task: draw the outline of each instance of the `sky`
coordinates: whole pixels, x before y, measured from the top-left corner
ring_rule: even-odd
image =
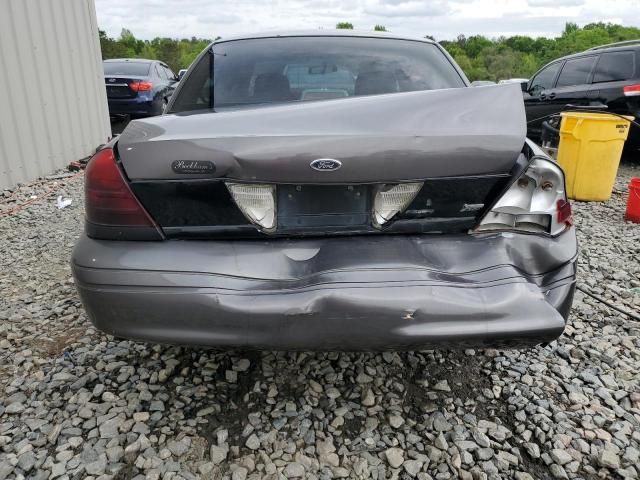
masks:
[[[129,28],[137,38],[150,39],[158,36],[175,38],[196,37],[211,38],[274,30],[333,29],[336,23],[343,21],[351,22],[357,30],[372,30],[375,24],[381,24],[394,33],[417,36],[431,35],[438,40],[451,40],[462,34],[469,35],[480,34],[490,37],[522,35],[554,37],[560,35],[566,22],[574,22],[581,26],[588,23],[601,21],[640,27],[640,0],[350,0],[95,0],[99,27],[113,37],[119,37],[122,28]]]

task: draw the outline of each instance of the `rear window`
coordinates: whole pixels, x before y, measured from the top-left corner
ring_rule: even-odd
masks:
[[[597,56],[590,56],[567,60],[559,76],[556,87],[579,85],[586,84],[590,73],[596,60]]]
[[[633,78],[635,69],[635,56],[633,51],[624,51],[622,52],[617,52],[603,53],[599,58],[594,75],[593,83],[627,80]]]
[[[204,56],[189,76],[175,98],[172,112],[214,108],[218,109],[233,108],[251,105],[333,99],[356,96],[448,88],[465,87],[464,82],[453,65],[436,45],[423,42],[374,38],[336,37],[289,37],[243,40],[219,43],[213,46],[214,53]]]
[[[103,65],[105,75],[123,75],[144,76],[148,75],[151,63],[133,62],[104,62]]]

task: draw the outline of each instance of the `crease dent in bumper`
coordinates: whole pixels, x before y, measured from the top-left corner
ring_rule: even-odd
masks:
[[[573,231],[554,239],[512,234],[437,236],[358,237],[292,240],[209,242],[126,242],[98,241],[83,237],[74,251],[73,268],[77,286],[90,318],[99,329],[118,336],[169,343],[285,349],[382,349],[483,346],[525,346],[553,340],[563,331],[575,284],[576,241]]]

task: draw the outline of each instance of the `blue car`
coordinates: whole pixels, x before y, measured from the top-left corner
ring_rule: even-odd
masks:
[[[110,59],[103,62],[105,81],[110,116],[128,115],[133,118],[148,117],[162,114],[178,80],[176,76],[167,65],[160,61],[141,59]]]

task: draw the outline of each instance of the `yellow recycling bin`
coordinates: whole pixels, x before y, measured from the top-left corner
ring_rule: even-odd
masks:
[[[582,112],[561,112],[560,139],[557,160],[565,173],[567,192],[571,199],[586,201],[605,201],[610,198],[617,173],[623,146],[629,132],[631,116],[622,118],[614,115]]]

